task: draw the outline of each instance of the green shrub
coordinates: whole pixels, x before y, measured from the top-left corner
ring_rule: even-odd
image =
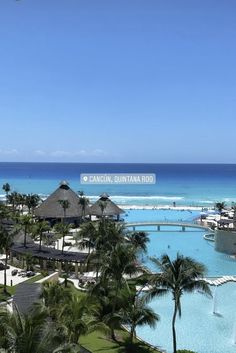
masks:
[[[183,349],[185,350],[178,350],[177,353],[198,353],[190,350],[187,350]]]
[[[48,271],[44,270],[41,270],[40,272],[43,277],[47,277],[49,275]]]

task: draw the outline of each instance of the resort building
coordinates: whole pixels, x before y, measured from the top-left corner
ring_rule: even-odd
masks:
[[[106,193],[102,193],[104,194],[101,194],[99,199],[90,207],[90,214],[99,217],[109,217],[114,218],[115,216],[117,220],[119,220],[122,213],[124,213],[126,212],[119,207],[112,201],[110,199],[108,194]]]
[[[90,210],[88,205],[83,206],[80,202],[80,198],[69,186],[68,181],[62,181],[59,186],[39,207],[35,209],[35,216],[41,219],[48,220],[52,225],[63,219],[67,223],[71,223],[78,224],[82,217],[90,214]],[[62,205],[65,201],[67,204]]]

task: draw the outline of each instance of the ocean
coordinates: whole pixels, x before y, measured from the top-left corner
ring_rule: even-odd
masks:
[[[11,190],[17,191],[23,193],[39,193],[42,197],[46,196],[55,190],[58,186],[61,180],[67,180],[71,188],[75,191],[84,191],[87,196],[93,201],[103,192],[107,192],[113,200],[121,205],[154,206],[172,206],[174,201],[177,206],[191,206],[212,207],[216,201],[224,201],[230,206],[232,202],[236,202],[236,164],[132,164],[126,163],[114,164],[110,163],[106,164],[101,163],[97,164],[93,163],[88,164],[84,163],[26,163],[0,162],[0,186],[7,182],[11,185]],[[88,185],[80,184],[80,173],[155,173],[156,177],[156,184],[151,185],[124,185],[120,184],[112,185],[108,184],[96,185]],[[0,197],[4,198],[4,191],[0,189]]]

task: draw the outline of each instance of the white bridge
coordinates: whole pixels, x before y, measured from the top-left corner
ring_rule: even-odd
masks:
[[[209,232],[209,228],[198,223],[194,223],[181,221],[146,221],[142,222],[131,222],[125,223],[125,227],[130,228],[134,231],[136,231],[136,228],[139,228],[138,231],[141,231],[140,227],[153,227],[153,229],[143,229],[141,230],[147,232],[170,231],[165,229],[161,229],[161,227],[177,227],[179,228],[171,231],[175,231],[178,232],[185,231],[187,227],[188,228],[193,229],[195,229],[191,231],[196,231],[197,229],[202,230],[208,230]],[[187,230],[190,231],[192,230]]]

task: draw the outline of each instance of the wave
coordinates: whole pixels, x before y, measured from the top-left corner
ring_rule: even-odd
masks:
[[[207,200],[199,200],[199,203],[209,204],[213,204],[216,202],[212,200],[213,201]]]
[[[110,195],[111,200],[112,199],[123,200],[145,200],[143,199],[152,200],[167,200],[174,201],[183,200],[184,198],[185,197],[177,196],[134,196],[116,195]],[[86,197],[93,199],[97,198],[98,200],[99,196],[89,195]]]

